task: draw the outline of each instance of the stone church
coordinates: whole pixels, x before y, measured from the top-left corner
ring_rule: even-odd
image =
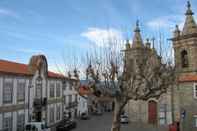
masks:
[[[174,51],[175,65],[178,78],[176,86],[170,89],[168,89],[167,93],[162,95],[159,99],[151,99],[147,101],[134,101],[132,100],[126,105],[125,110],[128,114],[131,121],[135,122],[139,122],[156,125],[167,125],[175,122],[179,123],[179,128],[180,126],[181,131],[197,131],[197,25],[194,18],[194,14],[191,8],[190,1],[187,4],[187,9],[185,15],[186,16],[184,26],[181,31],[178,26],[176,26],[172,40],[173,47]],[[133,40],[132,45],[128,42],[126,45],[125,58],[126,60],[132,58],[137,61],[137,56],[142,54],[141,50],[149,48],[154,50],[154,46],[150,48],[150,43],[147,39],[147,43],[143,43],[138,24],[137,24],[134,32],[134,36]]]

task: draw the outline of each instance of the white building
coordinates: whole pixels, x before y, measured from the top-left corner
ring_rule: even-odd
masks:
[[[74,79],[67,79],[64,83],[64,89],[63,93],[64,101],[64,115],[66,115],[66,116],[71,118],[72,119],[76,118],[77,116],[77,114],[78,110],[77,112],[78,98],[78,93],[76,89],[76,85],[77,83],[75,82],[78,82]]]
[[[31,57],[30,66],[32,63],[32,71],[29,70],[28,65],[12,62],[10,61],[0,60],[0,130],[13,131],[19,131],[23,130],[24,124],[29,121],[44,121],[51,130],[54,130],[56,125],[63,119],[62,114],[64,109],[63,102],[63,95],[65,95],[70,101],[75,100],[76,95],[72,96],[75,94],[70,92],[68,93],[64,93],[67,91],[63,91],[63,83],[67,82],[68,79],[61,75],[56,73],[50,72],[47,69],[47,63],[46,58],[43,55]],[[73,95],[71,96],[68,94],[70,93]]]
[[[88,96],[87,95],[81,96],[79,94],[78,101],[79,101],[78,106],[78,114],[80,117],[82,113],[88,113]]]
[[[90,98],[89,94],[90,96],[91,92],[88,86],[86,85],[82,82],[81,83],[81,87],[80,85],[78,92],[79,90],[78,105],[78,116],[81,116],[82,113],[89,113],[89,107],[88,109],[90,102],[88,101],[90,101],[89,97]]]

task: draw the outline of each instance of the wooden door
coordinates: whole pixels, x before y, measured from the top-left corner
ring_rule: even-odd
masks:
[[[148,120],[150,124],[157,124],[157,103],[154,101],[149,101],[148,104]]]

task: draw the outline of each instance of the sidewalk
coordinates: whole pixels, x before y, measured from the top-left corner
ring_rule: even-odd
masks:
[[[153,125],[143,123],[131,122],[127,125],[122,125],[122,127],[123,131],[125,131],[123,130],[127,128],[130,129],[132,131],[168,131],[168,126],[166,125],[155,126]]]

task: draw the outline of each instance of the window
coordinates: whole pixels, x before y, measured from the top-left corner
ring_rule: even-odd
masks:
[[[56,97],[60,97],[61,95],[61,90],[60,83],[57,83],[56,86]]]
[[[194,98],[196,98],[197,100],[197,83],[195,84],[194,85],[193,92]]]
[[[12,131],[12,116],[10,115],[11,116],[7,116],[3,115],[3,131]]]
[[[75,98],[75,102],[77,102],[77,97],[78,95],[76,93]]]
[[[66,104],[66,96],[64,96],[64,104]]]
[[[36,98],[41,98],[42,96],[42,78],[40,77],[39,76],[36,80]]]
[[[18,112],[17,119],[17,131],[23,131],[24,129],[25,119],[25,115],[23,114],[19,114]]]
[[[167,109],[167,105],[165,104],[161,104],[160,107],[159,117],[159,121],[160,125],[162,125],[166,124],[166,117]]]
[[[25,83],[23,82],[18,82],[17,85],[17,101],[24,101],[25,99]]]
[[[197,115],[194,115],[193,119],[194,117],[194,127],[197,127]]]
[[[66,90],[66,85],[67,87],[66,81],[63,81],[62,86],[63,90]]]
[[[61,114],[61,107],[59,106],[57,106],[56,111],[56,120],[60,120]]]
[[[55,95],[54,96],[55,91],[54,90],[55,86],[54,83],[51,83],[50,86],[50,97],[54,97]]]
[[[50,109],[50,123],[53,123],[54,121],[54,108],[52,106]]]
[[[68,95],[68,102],[71,103],[72,101],[72,95]]]
[[[3,85],[3,102],[4,104],[11,103],[12,103],[13,95],[13,83],[11,79],[7,79],[7,81],[5,78]]]
[[[184,68],[189,66],[188,54],[186,50],[183,50],[181,53],[181,57],[182,67]]]

